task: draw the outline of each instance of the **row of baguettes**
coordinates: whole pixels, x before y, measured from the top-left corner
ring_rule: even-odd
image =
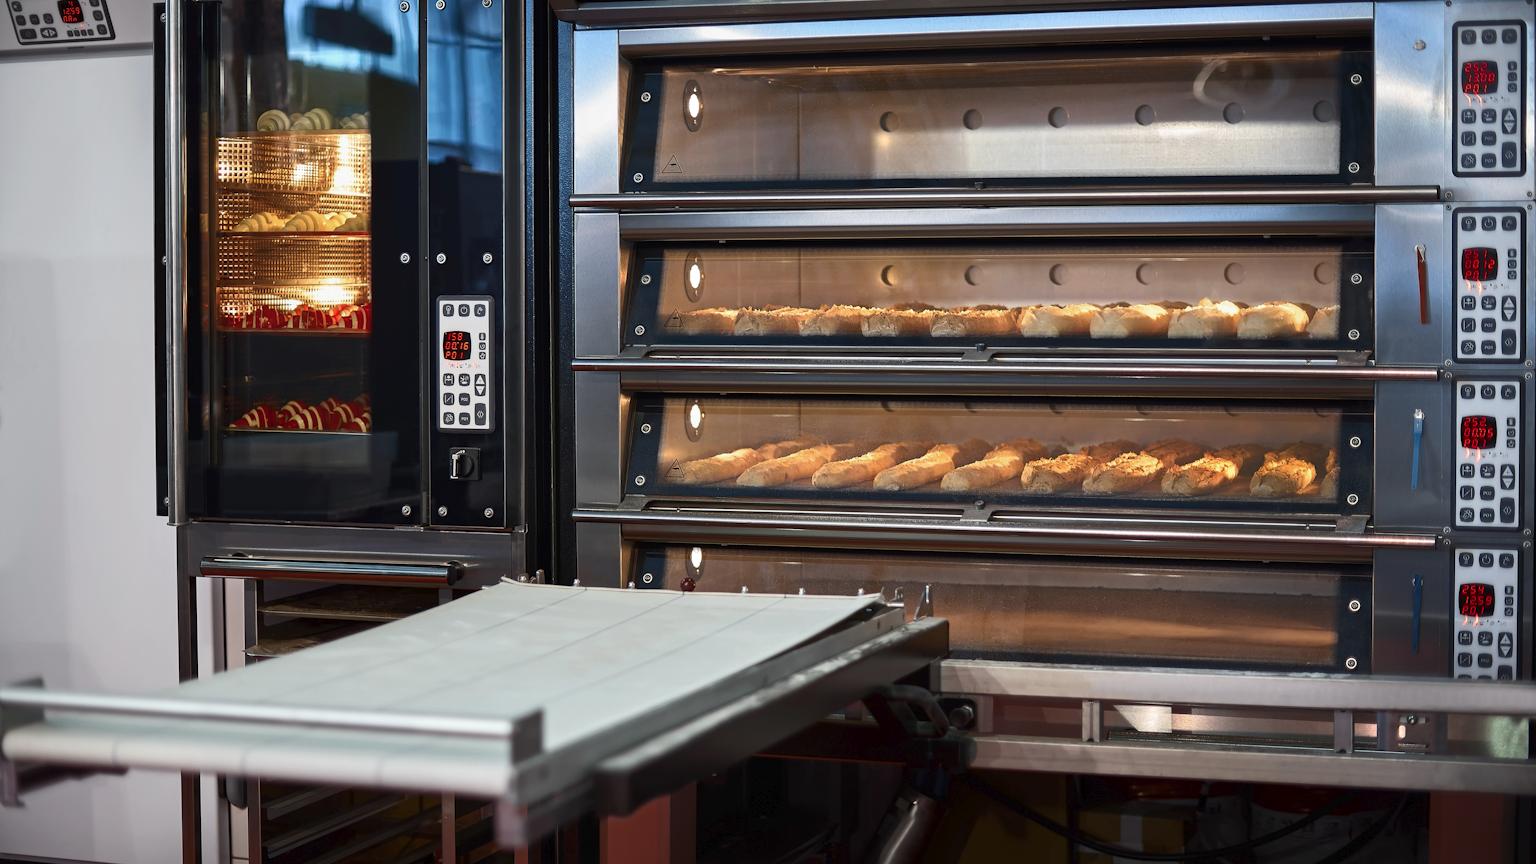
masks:
[[[1007,308],[987,305],[947,309],[916,303],[880,308],[845,305],[823,306],[815,309],[795,307],[740,308],[715,307],[678,313],[684,335],[805,336],[862,335],[868,337],[988,337],[1007,336],[1046,337],[1228,339],[1338,338],[1339,305],[1315,308],[1303,303],[1276,300],[1248,307],[1230,300],[1217,301],[1206,298],[1193,305],[1176,302],[1098,305],[1085,303]]]
[[[743,448],[681,464],[678,481],[692,485],[731,481],[747,487],[773,487],[810,479],[813,488],[834,489],[869,483],[878,491],[914,490],[936,482],[946,492],[973,492],[1016,482],[1028,494],[1123,494],[1158,489],[1164,494],[1182,497],[1204,496],[1235,487],[1245,478],[1250,495],[1264,499],[1314,494],[1324,498],[1337,497],[1337,452],[1321,444],[1300,441],[1272,451],[1256,444],[1241,444],[1215,449],[1180,439],[1164,439],[1144,446],[1129,440],[1106,441],[1067,451],[1027,437],[994,445],[976,438],[956,444],[924,441],[826,443],[812,439],[796,439]]]

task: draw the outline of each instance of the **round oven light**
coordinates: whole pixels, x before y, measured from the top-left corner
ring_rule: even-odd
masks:
[[[702,283],[702,269],[697,261],[689,263],[687,270],[687,277],[690,289],[697,293]]]
[[[691,567],[694,571],[698,571],[701,567],[704,555],[703,548],[695,546],[691,548],[689,555],[689,562]]]
[[[689,405],[687,416],[687,420],[690,430],[696,432],[701,429],[703,414],[701,406],[698,402],[694,402]]]
[[[691,79],[685,83],[683,90],[683,118],[685,126],[689,132],[696,132],[701,128],[702,120],[702,91],[697,81]]]
[[[696,121],[698,120],[702,109],[702,104],[698,92],[692,92],[688,94],[686,101],[686,111],[689,118]]]

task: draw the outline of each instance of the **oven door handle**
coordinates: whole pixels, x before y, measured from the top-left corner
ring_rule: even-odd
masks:
[[[1046,376],[1141,377],[1224,379],[1263,379],[1329,381],[1438,381],[1439,372],[1433,368],[1338,365],[1265,364],[1097,363],[962,361],[862,361],[823,356],[774,359],[729,359],[713,356],[666,358],[594,357],[573,359],[571,366],[574,372],[608,372],[640,374],[673,373],[734,373],[773,374],[815,372],[829,374],[956,374],[977,373]]]
[[[416,585],[426,587],[448,587],[458,582],[463,573],[463,566],[456,562],[421,564],[407,564],[391,562],[350,562],[230,557],[205,557],[200,561],[200,574],[206,577],[237,578],[269,580],[316,581],[362,584]]]
[[[1426,253],[1424,244],[1419,244],[1414,247],[1415,250],[1419,297],[1419,316],[1421,325],[1430,325],[1429,279]]]

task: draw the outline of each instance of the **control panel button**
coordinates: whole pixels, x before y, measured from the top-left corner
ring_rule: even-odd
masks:
[[[1512,680],[1513,676],[1513,669],[1511,665],[1507,664],[1500,664],[1497,669],[1497,680]]]
[[[1508,659],[1513,655],[1514,647],[1514,636],[1512,632],[1505,630],[1499,633],[1497,650],[1499,658],[1504,659]]]
[[[1492,646],[1494,642],[1494,636],[1492,632],[1485,630],[1477,633],[1477,645],[1485,647]]]
[[[1469,630],[1461,630],[1457,632],[1457,643],[1460,645],[1471,645],[1473,641],[1473,633]]]
[[[1480,652],[1477,656],[1477,667],[1483,669],[1492,668],[1493,664],[1493,658],[1492,654]]]
[[[1456,658],[1457,666],[1463,668],[1471,668],[1473,661],[1473,656],[1471,652],[1459,652]]]

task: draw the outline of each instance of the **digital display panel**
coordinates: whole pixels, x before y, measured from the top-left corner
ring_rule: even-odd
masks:
[[[1494,417],[1487,415],[1471,415],[1463,418],[1461,426],[1461,443],[1463,448],[1479,450],[1489,448],[1495,444],[1498,436],[1498,427]]]
[[[453,361],[460,361],[467,360],[471,355],[471,343],[469,331],[444,331],[442,342],[442,355],[444,360]]]
[[[1460,586],[1458,593],[1459,614],[1464,617],[1480,618],[1488,615],[1493,612],[1495,604],[1495,597],[1493,586],[1487,583],[1465,583]]]
[[[80,0],[58,0],[57,5],[61,23],[68,24],[79,24],[84,22],[85,16]]]
[[[1482,95],[1487,94],[1497,89],[1499,82],[1499,74],[1497,66],[1492,61],[1484,60],[1465,61],[1461,68],[1461,86],[1464,94],[1475,95]]]
[[[1461,263],[1462,271],[1462,278],[1467,281],[1482,282],[1496,278],[1499,270],[1499,261],[1496,249],[1485,247],[1472,247],[1463,250]]]

